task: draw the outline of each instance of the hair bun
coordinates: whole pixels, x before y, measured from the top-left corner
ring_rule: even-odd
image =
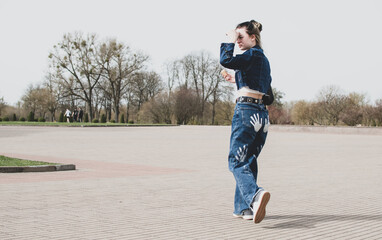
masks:
[[[262,30],[262,24],[254,20],[249,21],[257,28],[258,28],[261,33]]]

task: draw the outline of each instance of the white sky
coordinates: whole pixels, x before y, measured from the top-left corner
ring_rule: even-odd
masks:
[[[206,50],[218,59],[219,55],[220,43],[225,40],[225,33],[241,22],[254,19],[263,24],[262,38],[264,51],[270,60],[273,80],[272,86],[285,93],[284,100],[313,100],[322,87],[333,84],[348,92],[366,93],[372,104],[377,99],[382,99],[382,73],[381,69],[382,43],[381,27],[382,23],[382,1],[374,0],[318,0],[314,1],[298,0],[270,0],[266,1],[254,0],[195,0],[191,1],[173,0],[107,0],[102,1],[98,0],[0,0],[0,94],[9,104],[15,104],[21,97],[30,83],[41,82],[48,68],[48,53],[62,38],[63,34],[76,31],[98,34],[100,39],[114,38],[129,45],[134,49],[143,51],[150,56],[152,69],[161,73],[163,64],[191,53]]]

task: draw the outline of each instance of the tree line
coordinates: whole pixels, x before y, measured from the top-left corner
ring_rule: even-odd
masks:
[[[230,124],[235,104],[233,100],[233,85],[226,82],[220,75],[221,67],[218,60],[213,58],[208,52],[202,51],[189,54],[181,58],[165,63],[163,76],[149,69],[149,56],[139,51],[135,51],[125,44],[114,39],[100,40],[96,34],[84,34],[76,32],[65,34],[60,42],[54,46],[48,56],[49,64],[46,75],[42,83],[29,86],[20,100],[15,107],[7,105],[3,97],[0,98],[0,118],[14,120],[36,117],[45,121],[58,121],[66,109],[74,109],[80,107],[85,110],[85,119],[91,121],[103,118],[108,121],[117,122],[191,124]],[[313,101],[305,101],[283,102],[284,93],[273,87],[275,99],[274,103],[268,107],[271,124],[321,125],[376,126],[382,126],[382,99],[377,100],[374,104],[368,103],[366,94],[354,93],[345,94],[343,90],[333,85],[324,87]]]
[[[90,121],[100,118],[101,114],[106,115],[108,121],[119,122],[166,123],[191,124],[220,124],[229,123],[232,110],[232,89],[219,74],[222,69],[218,60],[213,58],[210,53],[202,51],[190,54],[182,58],[167,63],[165,67],[166,76],[164,78],[156,72],[149,69],[149,56],[139,51],[135,51],[126,44],[115,39],[99,40],[97,34],[86,34],[75,32],[64,35],[61,41],[54,46],[48,57],[49,65],[44,81],[41,83],[29,86],[18,105],[19,115],[33,113],[33,115],[51,121],[56,121],[60,113],[64,112],[66,108],[71,109],[79,107],[84,109]]]
[[[269,110],[271,123],[280,124],[311,125],[328,125],[335,126],[339,125],[344,126],[382,126],[382,99],[376,100],[374,104],[370,104],[366,94],[352,92],[347,94],[339,87],[335,85],[330,85],[322,88],[318,93],[315,99],[311,101],[302,100],[271,106]]]

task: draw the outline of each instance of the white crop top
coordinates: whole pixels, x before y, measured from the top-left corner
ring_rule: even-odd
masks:
[[[238,90],[238,94],[241,95],[239,94],[250,93],[264,95],[264,93],[260,92],[259,91],[250,89],[248,86],[245,86],[243,87]]]

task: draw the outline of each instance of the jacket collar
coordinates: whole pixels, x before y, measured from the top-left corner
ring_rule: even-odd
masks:
[[[256,51],[256,50],[262,52],[263,52],[263,51],[262,47],[261,49],[259,45],[255,45],[255,46],[251,48]]]
[[[259,45],[255,45],[254,47],[251,48],[261,49]]]

